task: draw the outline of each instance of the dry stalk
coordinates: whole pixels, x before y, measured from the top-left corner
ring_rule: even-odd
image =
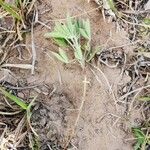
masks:
[[[65,150],[67,148],[69,144],[75,133],[75,131],[77,127],[79,121],[83,108],[86,98],[87,85],[89,82],[88,83],[87,78],[85,75],[83,83],[83,95],[81,104],[78,110],[78,114],[76,119],[74,125],[73,129],[72,129],[67,142],[66,141]]]

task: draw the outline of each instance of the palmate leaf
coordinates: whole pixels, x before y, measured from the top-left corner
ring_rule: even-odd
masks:
[[[84,38],[89,39],[89,37],[85,30],[81,28],[79,29],[80,31],[80,33]]]
[[[43,36],[46,38],[60,38],[65,39],[65,38],[64,34],[63,34],[59,32],[54,32],[56,31],[48,33],[47,33]]]
[[[87,19],[85,25],[86,32],[88,33],[89,37],[91,37],[91,30],[90,21],[91,20]]]
[[[63,49],[59,48],[59,52],[60,56],[64,59],[66,63],[69,63],[69,61],[68,57],[66,53]]]
[[[87,34],[90,40],[91,38],[91,31],[90,22],[88,18],[87,21],[85,23],[85,29]]]
[[[86,20],[78,21],[79,31],[81,35],[85,38],[89,40],[91,40],[91,32],[90,23],[88,19],[85,21]]]
[[[11,5],[7,3],[2,0],[0,0],[0,6],[2,6],[2,8],[15,18],[19,20],[23,19],[22,18],[20,14],[18,13],[18,9],[14,6]]]
[[[71,18],[69,17],[67,17],[67,23],[65,24],[58,22],[56,24],[54,30],[55,32],[59,32],[59,33],[63,34],[66,39],[73,39],[71,38],[76,36],[76,31],[75,24]]]
[[[68,42],[63,38],[54,38],[55,43],[59,46],[62,47],[67,47],[68,46]]]
[[[84,52],[87,53],[86,51],[88,51],[89,53],[91,46],[90,47],[91,36],[91,32],[90,23],[88,19],[87,20],[83,20],[73,19],[68,16],[67,15],[67,19],[66,23],[62,23],[58,22],[55,24],[54,31],[53,31],[50,33],[46,33],[45,36],[47,38],[53,38],[58,45],[62,47],[66,46],[70,46],[74,52],[74,57],[80,62],[83,67],[85,63],[86,58],[87,60],[86,53],[84,56],[83,53],[83,48],[81,46],[81,36],[84,39],[86,44],[89,45],[88,48],[88,50],[86,49],[84,49],[85,51]],[[65,63],[67,63],[69,62],[66,53],[62,53],[62,49],[59,53],[52,52],[54,56],[61,61]],[[93,53],[89,56],[92,56],[89,58],[91,61],[91,57],[94,57],[95,53]],[[65,56],[67,57],[62,57]]]
[[[83,22],[84,26],[83,27],[87,35],[89,40],[91,39],[91,32],[90,23],[88,19],[85,21],[83,19],[84,24]]]
[[[75,34],[75,29],[76,31],[75,27],[75,24],[74,24],[72,19],[68,16],[67,17],[67,27],[71,35]]]
[[[82,21],[78,19],[74,22],[76,30],[76,31],[79,35],[80,33],[79,29],[82,28]]]
[[[47,33],[44,35],[46,38],[52,38],[50,37],[55,38],[60,38],[69,39],[73,39],[71,38],[75,36],[74,32],[75,34],[74,28],[76,27],[73,27],[75,25],[72,25],[72,27],[69,27],[67,25],[59,23],[56,23],[56,25],[53,32]]]
[[[83,55],[81,47],[81,46],[77,41],[76,46],[76,50],[74,52],[75,58],[80,61],[83,59]]]
[[[65,51],[61,49],[59,49],[59,54],[54,52],[51,53],[56,57],[56,58],[64,63],[69,63],[69,60],[67,55]]]
[[[74,53],[76,59],[80,61],[84,58],[83,57],[82,50],[80,48],[78,51],[77,49]]]
[[[65,39],[64,35],[63,35],[60,33],[54,32],[50,32],[52,33],[47,33],[44,35],[46,39],[47,38],[53,38],[56,44],[58,44],[58,46],[64,47],[68,46],[68,44],[66,40]]]
[[[54,30],[54,31],[46,33],[44,36],[46,38],[66,38],[66,34],[63,29],[61,25],[57,23],[56,24]]]
[[[91,28],[90,30],[90,24],[88,18],[85,22],[85,20],[77,20],[75,24],[76,24],[77,32],[80,34],[82,34],[80,35],[87,39],[90,40],[91,38],[91,30],[90,32]]]
[[[78,39],[79,38],[79,34],[78,29],[76,26],[76,24],[77,20],[74,20],[68,16],[67,18],[67,22],[65,27],[63,28],[67,29],[63,31],[66,31],[68,34],[68,39],[73,39],[74,38]]]
[[[52,53],[56,58],[64,63],[68,63],[57,53],[53,52]]]

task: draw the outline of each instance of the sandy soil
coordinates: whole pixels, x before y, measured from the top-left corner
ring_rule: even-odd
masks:
[[[128,150],[132,149],[132,142],[127,141],[127,139],[132,138],[130,128],[136,125],[135,119],[140,118],[137,110],[133,111],[132,115],[124,118],[125,106],[122,104],[115,104],[114,98],[107,83],[106,77],[114,93],[117,100],[118,98],[117,91],[119,87],[124,85],[132,79],[126,75],[121,76],[121,68],[112,69],[102,65],[98,62],[95,63],[104,74],[105,78],[101,72],[92,67],[87,67],[84,73],[81,68],[81,67],[76,64],[65,65],[58,61],[51,55],[50,51],[57,51],[58,47],[50,40],[44,39],[44,34],[50,30],[38,24],[34,29],[34,40],[36,48],[37,57],[36,64],[36,71],[34,75],[30,75],[30,71],[16,71],[20,79],[20,80],[25,79],[27,84],[40,84],[43,90],[38,98],[39,102],[34,110],[32,123],[39,136],[42,143],[41,149],[45,150],[48,146],[58,149],[64,149],[68,142],[71,136],[72,138],[68,147],[68,149],[87,150]],[[118,31],[114,23],[108,23],[104,21],[100,11],[97,10],[81,15],[97,7],[97,5],[93,2],[89,3],[85,0],[74,0],[70,1],[66,0],[47,0],[41,1],[39,0],[37,6],[39,10],[39,17],[40,21],[45,22],[53,29],[55,20],[66,18],[68,11],[71,16],[75,15],[89,18],[91,23],[93,37],[92,42],[92,46],[101,46],[106,49],[109,47],[113,47],[123,45],[129,43],[127,39],[127,34],[122,30]],[[78,113],[78,108],[80,107],[83,97],[84,77],[87,76],[87,87],[85,101],[77,126],[74,126]],[[129,47],[120,48],[116,49],[117,52],[124,51],[122,52],[127,53],[133,49]],[[26,43],[29,47],[31,44],[31,35],[28,34]],[[71,133],[74,129],[75,133],[72,137]]]

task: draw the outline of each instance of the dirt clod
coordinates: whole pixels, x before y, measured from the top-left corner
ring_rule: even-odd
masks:
[[[67,131],[69,130],[69,126],[70,122],[69,118],[71,115],[69,109],[73,109],[73,105],[68,101],[70,101],[66,95],[64,94],[54,93],[50,99],[48,99],[48,102],[44,104],[42,103],[38,103],[36,109],[33,110],[32,121],[32,125],[35,130],[39,136],[39,140],[41,145],[41,150],[46,150],[46,147],[48,147],[48,145],[53,149],[63,149],[66,141],[64,140],[68,138]]]

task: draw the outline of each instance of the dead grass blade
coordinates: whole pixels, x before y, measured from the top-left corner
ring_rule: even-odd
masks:
[[[9,112],[1,112],[0,110],[0,115],[4,115],[11,116],[12,114],[12,116],[20,113],[22,111]]]
[[[72,128],[70,135],[69,134],[69,138],[65,146],[65,150],[67,148],[69,144],[75,133],[75,131],[79,121],[83,108],[84,104],[86,100],[86,97],[87,85],[89,82],[88,83],[87,78],[85,75],[83,83],[83,95],[81,103],[79,109],[76,110],[78,110],[78,114],[74,124],[73,130]]]
[[[37,138],[38,136],[38,135],[33,128],[31,124],[31,120],[30,122],[31,118],[31,114],[32,116],[31,109],[32,105],[33,106],[35,101],[37,98],[37,96],[35,96],[28,106],[26,112],[27,110],[27,121],[30,128],[33,133]]]
[[[27,15],[31,12],[33,8],[36,1],[37,0],[32,0],[30,4],[30,7],[28,8]]]
[[[33,66],[29,64],[5,64],[1,65],[2,68],[7,67],[14,68],[27,69],[31,69],[32,71]]]
[[[118,100],[117,100],[113,90],[107,78],[100,68],[97,67],[91,64],[90,65],[94,68],[99,72],[100,72],[100,73],[103,77],[108,87],[110,92],[111,92],[112,97],[115,103],[116,109],[117,111],[117,104]]]
[[[33,24],[32,22],[31,31],[31,35],[32,49],[32,65],[31,74],[34,74],[35,63],[36,59],[36,51],[34,41],[34,37],[33,28]]]
[[[132,91],[127,93],[119,98],[119,101],[123,100],[125,98],[130,95],[134,93],[142,90],[150,87],[150,85],[146,85],[148,86],[143,86]]]

